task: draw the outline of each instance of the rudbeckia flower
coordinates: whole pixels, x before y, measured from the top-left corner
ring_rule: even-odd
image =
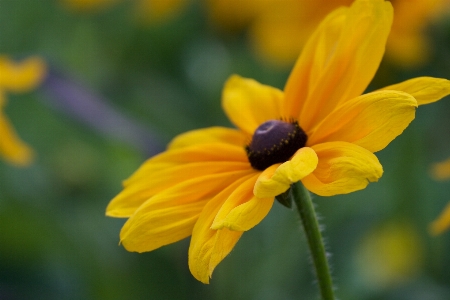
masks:
[[[20,140],[3,111],[6,101],[5,96],[6,92],[25,92],[34,88],[43,80],[46,70],[45,65],[40,58],[33,57],[17,63],[10,60],[4,56],[0,56],[0,156],[12,163],[21,166],[29,164],[32,158],[32,151],[25,143]]]
[[[191,131],[175,137],[164,152],[146,161],[124,184],[124,189],[109,204],[106,211],[107,216],[128,218],[120,233],[120,241],[127,250],[138,252],[150,251],[191,236],[188,261],[191,272],[200,282],[208,283],[215,267],[228,255],[244,232],[254,227],[269,213],[276,196],[288,190],[291,184],[300,181],[309,191],[322,196],[344,194],[363,189],[371,182],[377,181],[382,175],[383,169],[374,153],[383,149],[413,121],[417,105],[436,101],[450,93],[449,80],[425,77],[417,78],[366,94],[362,94],[374,75],[382,58],[393,17],[392,5],[382,0],[358,0],[350,7],[341,7],[327,16],[309,40],[292,71],[283,91],[237,75],[231,76],[225,84],[222,96],[222,104],[224,111],[237,128],[214,127]]]

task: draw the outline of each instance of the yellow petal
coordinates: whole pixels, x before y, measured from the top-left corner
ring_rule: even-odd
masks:
[[[129,251],[142,252],[151,251],[160,247],[177,241],[190,235],[197,219],[207,202],[229,186],[243,177],[248,176],[248,174],[220,174],[200,177],[189,180],[179,184],[158,194],[151,198],[142,205],[137,210],[124,225],[121,231],[120,238],[125,248]]]
[[[231,230],[246,231],[252,228],[262,221],[263,218],[267,215],[271,208],[274,200],[274,198],[258,198],[253,195],[253,190],[258,174],[256,174],[237,188],[227,199],[217,214],[211,227],[213,230],[221,229],[225,227]]]
[[[208,191],[219,192],[233,178],[249,174],[255,172],[247,168],[232,170],[233,165],[228,165],[229,163],[207,164],[190,164],[159,171],[153,176],[144,177],[124,188],[124,190],[111,200],[106,209],[106,215],[113,217],[129,217],[133,215],[138,208],[150,198],[161,193],[170,193],[187,184],[197,184],[204,191]],[[204,180],[203,184],[200,180]]]
[[[176,202],[177,198],[173,197],[166,201],[168,205],[158,208],[154,208],[151,201],[145,203],[136,214],[126,222],[121,232],[121,242],[126,250],[140,253],[154,250],[165,245],[173,243],[190,236],[195,223],[203,208],[209,199],[199,199],[195,202],[189,202],[180,204]]]
[[[377,0],[373,1],[355,1],[350,8],[340,8],[328,15],[308,41],[289,78],[285,88],[286,105],[283,109],[284,115],[291,113],[293,117],[298,117],[301,127],[307,131],[319,122],[342,102],[362,94],[373,77],[383,56],[386,42],[392,22],[393,14],[391,5],[388,1]]]
[[[218,229],[227,228],[231,230],[238,231],[247,231],[249,230],[261,222],[267,215],[272,207],[275,198],[258,198],[252,194],[247,202],[241,204],[230,211],[223,220],[213,222],[211,229]]]
[[[0,110],[0,155],[10,162],[19,166],[25,166],[30,164],[32,160],[33,156],[33,151],[23,142],[20,139],[17,135],[7,119]]]
[[[147,160],[131,177],[124,181],[124,186],[127,186],[134,182],[139,180],[144,177],[152,176],[158,172],[166,170],[180,165],[201,163],[214,164],[218,162],[226,163],[226,162],[230,163],[231,171],[235,167],[239,169],[245,168],[250,169],[251,167],[244,149],[245,148],[223,143],[210,143],[206,144],[198,144],[187,147],[176,147],[153,157]]]
[[[352,0],[308,0],[304,1],[292,0],[272,0],[272,5],[264,10],[252,24],[249,35],[250,41],[259,55],[273,63],[277,66],[289,66],[298,58],[300,51],[311,34],[326,15],[335,9],[341,6],[347,6],[351,4]]]
[[[193,230],[189,250],[189,267],[192,274],[196,279],[204,283],[209,283],[209,279],[214,269],[232,249],[239,239],[243,232],[239,231],[231,231],[226,228],[219,230],[212,230],[211,226],[217,213],[224,203],[235,190],[244,182],[254,175],[250,175],[239,179],[234,182],[208,202],[201,213],[199,218],[196,223]]]
[[[283,100],[283,92],[275,88],[261,84],[252,79],[243,78],[237,75],[232,75],[225,84],[222,96],[222,106],[228,117],[235,125],[246,133],[250,137],[252,136],[257,127],[266,121],[279,119],[283,117],[280,113],[280,107]]]
[[[166,151],[146,161],[131,177],[124,181],[124,190],[117,195],[108,205],[106,215],[114,217],[128,217],[132,215],[139,206],[151,197],[164,190],[187,180],[198,177],[226,173],[230,174],[237,173],[254,173],[255,171],[251,167],[243,148],[229,144],[221,143],[214,143],[212,144],[198,144]]]
[[[431,173],[434,179],[437,180],[445,180],[450,179],[450,158],[446,160],[439,163],[434,164],[432,167]]]
[[[253,191],[255,196],[259,198],[273,198],[289,189],[291,184],[297,182],[312,172],[316,167],[318,162],[318,158],[314,150],[307,147],[303,147],[297,151],[291,159],[291,160],[284,163],[271,166],[261,173],[257,180]]]
[[[437,235],[442,233],[450,228],[450,203],[449,203],[439,217],[435,221],[431,223],[430,228],[430,230],[433,235]]]
[[[45,63],[39,57],[31,57],[20,62],[14,62],[3,56],[0,59],[0,88],[11,91],[18,92],[27,91],[34,88],[43,81],[47,71]]]
[[[204,129],[194,130],[179,135],[172,140],[167,148],[173,150],[171,149],[181,148],[193,145],[201,144],[214,143],[224,143],[244,147],[247,141],[245,135],[241,132],[237,130],[223,127],[212,127]]]
[[[402,92],[394,91],[382,91],[362,95],[344,103],[326,117],[321,124],[319,124],[309,136],[307,144],[312,145],[326,142],[337,141],[341,141],[353,143],[365,148],[372,152],[380,151],[384,148],[394,139],[401,134],[414,118],[417,105],[416,100],[410,95]]]
[[[417,101],[418,105],[422,105],[432,103],[437,101],[446,96],[450,95],[450,81],[446,79],[437,78],[429,77],[420,77],[416,78],[410,79],[403,82],[385,87],[381,90],[393,90],[402,91],[407,93],[413,96]]]
[[[345,194],[363,189],[371,182],[377,181],[381,177],[383,172],[382,167],[375,155],[369,151],[357,145],[345,142],[331,142],[315,145],[312,147],[318,156],[319,162],[315,171],[301,180],[306,188],[312,192],[321,196],[330,196],[340,194]]]
[[[231,144],[221,143],[214,143],[197,144],[187,147],[170,149],[148,160],[149,163],[167,163],[174,164],[194,162],[230,161],[249,162],[244,147]]]

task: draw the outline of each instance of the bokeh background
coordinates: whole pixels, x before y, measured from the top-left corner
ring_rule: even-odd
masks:
[[[143,254],[129,253],[119,245],[119,231],[125,220],[104,217],[105,206],[121,189],[121,183],[146,159],[162,150],[172,137],[187,130],[217,125],[231,126],[220,107],[222,85],[228,76],[236,73],[282,89],[293,63],[264,59],[249,41],[248,22],[224,24],[216,19],[227,11],[212,12],[211,1],[165,1],[168,7],[148,12],[136,1],[102,1],[91,7],[87,1],[29,0],[0,0],[0,52],[18,60],[34,55],[40,55],[48,64],[48,77],[37,90],[24,94],[9,94],[5,111],[20,135],[37,153],[33,165],[22,169],[0,160],[0,299],[316,299],[318,294],[305,239],[296,213],[276,203],[267,218],[257,227],[246,233],[229,256],[217,267],[209,286],[198,282],[189,273],[187,258],[189,239]],[[384,175],[378,183],[372,183],[365,190],[342,196],[314,198],[324,229],[338,295],[341,299],[420,299],[441,300],[450,299],[450,232],[435,237],[429,234],[428,227],[450,200],[450,181],[434,181],[430,175],[431,165],[450,156],[450,98],[418,108],[416,118],[404,133],[377,155],[384,168]],[[393,60],[385,59],[368,91],[417,76],[450,77],[450,16],[434,19],[426,28],[430,50],[425,62],[418,64],[398,64]],[[245,20],[243,1],[231,1],[238,20]]]

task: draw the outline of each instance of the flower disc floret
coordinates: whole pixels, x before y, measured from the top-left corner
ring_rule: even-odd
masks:
[[[274,164],[278,163],[282,163],[286,161],[299,149],[305,146],[307,139],[307,135],[300,127],[297,121],[287,122],[276,120],[270,120],[260,125],[255,131],[251,142],[246,148],[247,155],[250,163],[253,168],[259,170],[264,170]]]

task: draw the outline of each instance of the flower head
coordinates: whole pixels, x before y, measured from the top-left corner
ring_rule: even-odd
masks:
[[[0,155],[8,161],[21,166],[29,164],[32,158],[32,151],[25,143],[20,140],[4,114],[3,109],[6,103],[5,96],[6,92],[24,92],[34,88],[43,80],[46,72],[46,67],[42,60],[36,57],[29,58],[21,62],[17,63],[10,60],[4,56],[0,56]]]
[[[150,251],[192,235],[189,250],[189,268],[197,280],[207,283],[215,267],[232,249],[243,233],[258,224],[269,212],[276,196],[288,190],[291,184],[301,180],[308,190],[322,196],[350,193],[364,188],[381,177],[382,167],[374,153],[384,148],[407,127],[414,118],[417,105],[436,101],[450,93],[450,82],[444,79],[418,78],[362,95],[375,73],[382,58],[393,15],[391,3],[381,0],[359,0],[350,7],[342,7],[328,15],[309,40],[290,75],[283,91],[236,75],[231,76],[225,84],[222,97],[223,110],[238,129],[215,127],[191,131],[177,136],[169,145],[166,151],[148,160],[125,182],[123,191],[110,202],[106,212],[108,216],[129,218],[121,230],[120,239],[126,250],[141,252]]]

